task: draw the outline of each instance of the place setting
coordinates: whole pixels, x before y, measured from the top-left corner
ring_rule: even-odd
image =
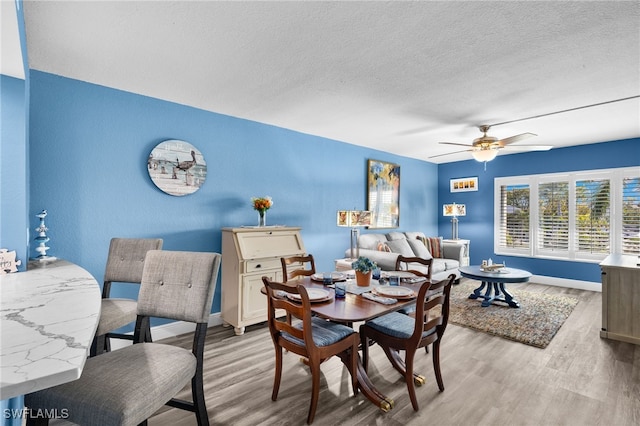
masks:
[[[381,296],[390,297],[398,299],[411,299],[416,297],[416,293],[411,289],[406,287],[400,286],[377,286],[372,289],[373,293]]]
[[[328,290],[319,288],[306,288],[310,303],[315,303],[328,301],[333,299],[332,291]],[[285,296],[291,300],[298,302],[300,302],[301,298],[300,294],[286,293],[285,291]]]
[[[346,273],[335,271],[330,272],[315,273],[311,275],[311,281],[321,282],[325,285],[329,286],[333,284],[333,283],[346,281],[348,277]]]

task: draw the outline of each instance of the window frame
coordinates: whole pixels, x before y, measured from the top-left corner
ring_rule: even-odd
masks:
[[[640,178],[640,167],[626,167],[621,168],[529,175],[501,177],[494,178],[494,252],[499,255],[505,255],[555,260],[574,261],[592,263],[599,263],[611,253],[622,253],[623,178]],[[609,253],[590,253],[577,251],[577,234],[576,182],[588,180],[601,180],[607,178],[610,182],[610,244]],[[540,219],[539,206],[539,184],[554,182],[569,182],[569,190],[568,208],[569,218],[568,251],[559,252],[539,248],[538,224]],[[502,186],[529,185],[529,235],[530,239],[528,248],[513,248],[501,246],[501,198]]]

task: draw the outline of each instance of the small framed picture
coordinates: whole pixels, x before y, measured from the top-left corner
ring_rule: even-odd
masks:
[[[465,178],[450,179],[450,192],[461,192],[478,191],[478,177],[468,177]]]

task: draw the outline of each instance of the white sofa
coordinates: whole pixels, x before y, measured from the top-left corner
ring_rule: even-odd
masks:
[[[421,232],[390,232],[385,234],[375,233],[365,233],[360,235],[358,241],[359,255],[367,257],[377,263],[380,269],[386,271],[395,271],[396,260],[399,254],[424,258],[433,258],[432,269],[432,281],[438,281],[446,278],[453,272],[456,276],[456,282],[459,282],[460,273],[458,269],[464,253],[464,245],[451,242],[441,242],[442,257],[433,257],[421,238],[427,237]],[[412,269],[420,269],[424,267],[417,265],[411,265]],[[348,248],[345,252],[345,257],[351,256]]]

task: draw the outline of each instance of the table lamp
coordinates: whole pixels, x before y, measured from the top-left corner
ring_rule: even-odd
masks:
[[[466,216],[466,206],[463,204],[458,204],[454,203],[452,204],[447,204],[443,205],[443,216],[451,216],[452,232],[452,239],[457,241],[458,237],[458,216]]]
[[[359,233],[358,227],[371,226],[371,211],[347,210],[341,210],[337,212],[337,226],[346,227],[351,227],[350,254],[350,259],[355,259],[359,257],[358,239]]]

